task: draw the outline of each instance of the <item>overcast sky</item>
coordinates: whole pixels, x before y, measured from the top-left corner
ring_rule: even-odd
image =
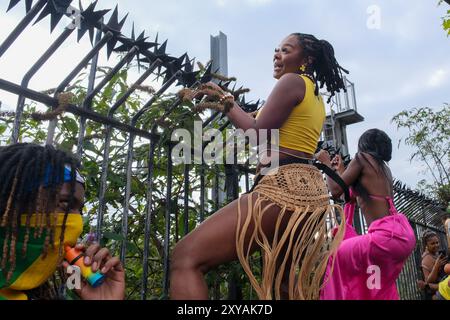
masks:
[[[406,135],[405,131],[398,132],[390,122],[391,118],[400,111],[414,107],[427,106],[437,110],[445,102],[449,102],[450,56],[450,40],[443,31],[441,18],[447,10],[447,5],[437,6],[438,0],[369,0],[347,0],[343,1],[327,0],[176,0],[154,1],[130,0],[99,0],[98,8],[112,8],[118,2],[120,14],[130,13],[124,32],[129,36],[133,20],[138,33],[143,30],[153,38],[158,31],[160,40],[168,39],[168,53],[178,56],[187,51],[190,56],[204,62],[209,60],[210,49],[209,45],[210,35],[223,31],[228,37],[229,74],[238,78],[240,83],[253,90],[248,96],[254,100],[267,98],[275,82],[272,76],[273,52],[283,38],[293,32],[312,33],[320,39],[326,39],[334,46],[338,62],[351,72],[349,79],[356,84],[358,111],[366,118],[365,122],[347,128],[351,154],[355,154],[358,137],[366,130],[375,127],[384,130],[392,137],[395,146],[393,159],[390,165],[397,178],[414,187],[423,176],[417,173],[424,168],[417,163],[410,164],[408,160],[412,150],[404,147],[397,149],[397,141]],[[49,17],[23,34],[7,54],[0,61],[0,77],[19,83],[24,74],[53,39],[60,34],[62,28],[69,20],[60,23],[53,34],[49,34]],[[68,41],[32,81],[30,87],[38,90],[55,86],[90,47],[87,36],[77,46],[74,34],[72,41]],[[0,4],[0,40],[1,42],[24,14],[24,4],[20,3],[9,14],[5,13],[8,1],[2,0]],[[0,98],[7,107],[15,106],[17,100],[12,96],[0,91]],[[84,0],[83,4],[89,4],[90,0]],[[103,56],[101,62],[107,61]]]

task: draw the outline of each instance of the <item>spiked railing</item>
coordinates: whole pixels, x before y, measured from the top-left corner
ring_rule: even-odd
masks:
[[[82,158],[84,154],[86,124],[87,120],[105,125],[105,136],[98,202],[97,228],[96,232],[98,242],[103,240],[104,217],[108,210],[106,194],[110,162],[111,140],[114,129],[129,134],[125,167],[125,190],[121,232],[123,237],[120,253],[121,260],[126,264],[128,222],[130,207],[132,166],[134,160],[135,138],[149,140],[147,182],[145,224],[141,298],[146,299],[148,294],[149,258],[153,214],[152,209],[156,144],[160,139],[155,126],[149,131],[140,129],[139,124],[140,119],[151,110],[156,101],[173,86],[192,87],[212,80],[213,74],[210,64],[200,75],[200,70],[195,71],[194,60],[186,53],[179,57],[174,57],[166,53],[167,47],[167,40],[160,45],[157,34],[154,41],[149,41],[144,31],[137,35],[134,24],[129,38],[122,33],[128,14],[121,19],[117,5],[110,15],[108,22],[104,23],[105,17],[112,10],[96,10],[97,1],[93,1],[87,8],[83,8],[80,3],[78,8],[72,6],[72,0],[25,0],[26,14],[10,34],[0,45],[0,58],[4,55],[31,23],[41,23],[46,17],[50,16],[50,31],[54,31],[65,15],[75,20],[61,31],[59,35],[24,75],[20,84],[16,84],[4,79],[0,79],[0,89],[14,94],[18,97],[11,137],[12,144],[19,141],[23,125],[24,109],[28,100],[44,104],[53,109],[58,108],[58,96],[66,90],[83,69],[90,67],[89,76],[86,95],[80,105],[69,104],[64,111],[79,117],[79,129],[77,145],[77,154]],[[85,55],[80,58],[79,62],[54,90],[52,96],[30,89],[29,85],[33,79],[76,30],[78,43],[88,34],[92,49]],[[119,72],[133,61],[139,66],[139,78],[117,100],[109,109],[106,115],[97,111],[93,102],[95,98]],[[161,86],[127,123],[115,118],[116,112],[125,105],[131,96],[152,75],[156,75],[155,81],[162,80]],[[163,274],[162,292],[167,296],[168,286],[169,254],[171,238],[171,218],[174,213],[170,205],[173,198],[172,175],[173,166],[168,156],[167,179],[164,245]],[[119,61],[96,83],[99,54],[105,48],[108,60],[114,52],[120,56]],[[184,221],[184,234],[189,232],[188,213],[187,206],[190,200],[190,190],[189,172],[193,168],[185,164]],[[201,185],[200,222],[205,218],[205,175],[199,177]],[[47,144],[54,144],[57,120],[51,120],[48,129]],[[244,96],[240,101],[245,110],[254,111],[260,103],[247,103]],[[168,118],[179,106],[181,102],[177,99],[164,113],[163,117]],[[220,114],[216,113],[204,121],[203,127],[205,128],[220,119]],[[7,8],[7,12],[21,2],[20,0],[11,0]],[[238,176],[233,175],[233,187],[237,196]],[[177,224],[174,237],[177,242],[180,237]],[[229,87],[232,82],[220,82],[223,87]],[[228,121],[221,127],[222,131],[231,125]],[[201,164],[201,170],[206,170],[205,166]],[[171,149],[170,143],[164,148]],[[230,91],[237,91],[234,86]],[[178,212],[174,216],[178,220]]]

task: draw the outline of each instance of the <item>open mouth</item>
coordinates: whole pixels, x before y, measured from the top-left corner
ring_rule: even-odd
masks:
[[[280,71],[282,68],[282,66],[276,65],[274,65],[274,71]]]

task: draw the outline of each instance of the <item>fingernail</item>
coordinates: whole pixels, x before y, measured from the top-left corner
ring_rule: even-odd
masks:
[[[92,270],[95,271],[97,270],[97,262],[93,262],[92,266]]]
[[[101,271],[101,273],[105,274],[107,272],[107,268],[105,266]]]
[[[85,257],[84,260],[85,264],[90,264],[90,258],[89,257]]]

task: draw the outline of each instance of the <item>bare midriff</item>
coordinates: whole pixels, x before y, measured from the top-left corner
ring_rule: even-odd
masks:
[[[266,166],[270,163],[270,159],[278,157],[279,161],[284,160],[294,159],[296,158],[309,159],[313,159],[314,155],[300,151],[282,147],[279,147],[278,150],[279,151],[267,150],[267,157],[260,159],[260,162],[257,167],[257,172],[259,172],[261,168],[261,167]]]

